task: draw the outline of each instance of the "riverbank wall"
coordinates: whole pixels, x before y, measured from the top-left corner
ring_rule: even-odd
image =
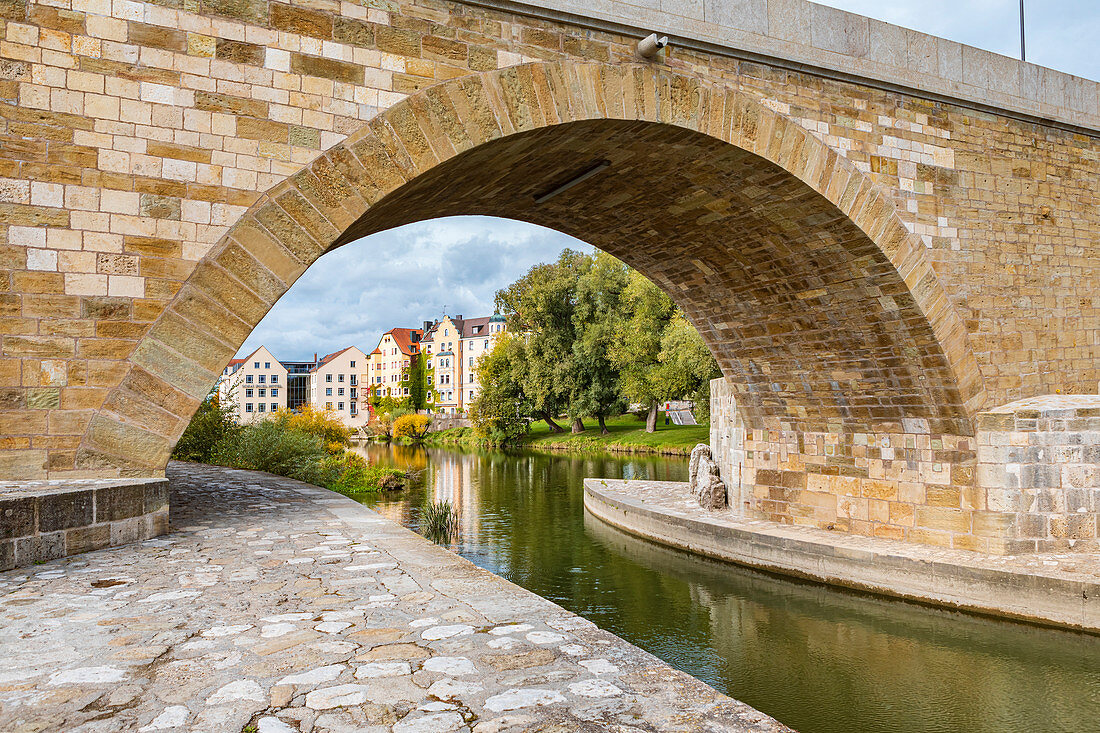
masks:
[[[1100,553],[1036,554],[1010,557],[947,549],[739,517],[730,512],[708,513],[696,504],[685,483],[586,479],[584,489],[584,508],[595,517],[632,535],[707,557],[780,574],[953,609],[1100,634]]]

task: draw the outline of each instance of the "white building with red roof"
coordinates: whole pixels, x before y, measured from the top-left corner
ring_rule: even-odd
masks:
[[[356,428],[366,424],[369,419],[369,411],[366,405],[366,394],[361,392],[369,367],[369,358],[359,347],[351,346],[320,358],[310,372],[310,402],[317,409],[330,411],[349,427]]]
[[[265,347],[261,346],[245,358],[231,360],[224,370],[218,384],[218,394],[223,403],[229,405],[233,414],[239,423],[245,424],[264,419],[272,413],[287,408],[287,370]]]

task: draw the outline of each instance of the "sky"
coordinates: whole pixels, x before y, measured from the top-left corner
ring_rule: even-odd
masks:
[[[552,260],[566,247],[588,251],[592,248],[566,235],[522,222],[484,217],[457,217],[427,221],[376,234],[335,250],[317,261],[263,319],[237,354],[244,356],[264,344],[281,360],[307,360],[354,344],[369,353],[386,330],[395,327],[418,327],[422,321],[439,318],[444,312],[472,317],[492,314],[495,292],[513,282],[536,263]],[[822,0],[828,5],[1010,56],[1019,57],[1019,0]],[[1093,79],[1100,79],[1100,54],[1094,49],[1100,36],[1100,0],[1026,0],[1027,56],[1031,62]]]

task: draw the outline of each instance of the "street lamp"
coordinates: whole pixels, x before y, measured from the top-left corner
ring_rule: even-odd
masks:
[[[1021,58],[1022,61],[1026,61],[1025,29],[1025,15],[1024,0],[1020,0],[1020,36]]]

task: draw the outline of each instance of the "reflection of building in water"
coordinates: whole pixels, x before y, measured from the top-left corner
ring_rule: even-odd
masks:
[[[440,501],[449,500],[458,513],[461,534],[467,537],[474,537],[480,528],[480,517],[477,488],[473,474],[473,467],[478,463],[472,456],[454,455],[444,455],[432,462],[434,468],[431,478],[432,484],[430,488],[432,501]]]

